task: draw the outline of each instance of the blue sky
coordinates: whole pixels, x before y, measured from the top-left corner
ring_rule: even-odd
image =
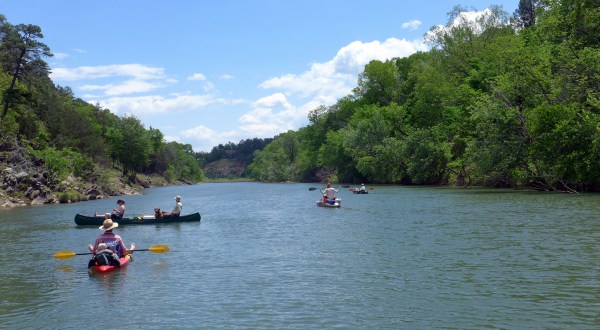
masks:
[[[350,93],[357,83],[358,75],[370,60],[407,56],[419,50],[427,50],[422,37],[433,26],[446,24],[448,12],[457,4],[480,12],[491,5],[499,5],[511,15],[515,10],[519,0],[485,1],[316,0],[170,0],[112,0],[92,1],[70,0],[30,0],[26,1],[4,0],[0,10],[11,24],[33,24],[41,27],[44,37],[43,41],[56,56],[46,59],[52,70],[51,77],[56,84],[70,87],[76,96],[107,109],[120,116],[132,115],[140,119],[146,128],[153,127],[162,131],[167,141],[176,141],[192,145],[195,151],[210,151],[213,146],[255,137],[268,138],[291,129],[295,130],[306,125],[308,112],[321,105],[328,106]]]

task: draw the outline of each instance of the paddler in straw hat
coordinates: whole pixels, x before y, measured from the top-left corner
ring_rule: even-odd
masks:
[[[91,252],[95,254],[98,248],[101,243],[105,243],[111,250],[117,254],[120,258],[131,252],[135,249],[135,245],[136,244],[132,243],[128,251],[121,237],[113,232],[113,229],[118,227],[118,223],[115,222],[111,219],[104,220],[103,225],[98,228],[104,231],[104,233],[98,236],[95,241],[94,245],[88,244],[88,248]]]

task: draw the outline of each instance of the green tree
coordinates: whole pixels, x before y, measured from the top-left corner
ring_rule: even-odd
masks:
[[[49,70],[46,63],[41,60],[41,56],[52,56],[49,47],[37,40],[44,38],[40,27],[32,24],[20,24],[16,26],[3,22],[0,28],[2,37],[0,48],[4,60],[10,67],[12,78],[9,87],[4,91],[3,98],[4,105],[1,119],[3,119],[7,114],[12,102],[19,97],[19,89],[15,88],[18,79],[29,71],[48,73]]]
[[[518,26],[526,28],[533,26],[536,22],[537,11],[542,5],[542,0],[519,0],[519,4],[513,16]]]
[[[110,136],[111,153],[115,159],[119,161],[122,166],[124,176],[133,175],[135,176],[135,172],[140,170],[148,165],[150,161],[150,155],[152,147],[149,135],[139,120],[131,115],[120,119],[117,127],[111,131]]]
[[[402,157],[406,164],[406,173],[412,182],[418,184],[437,184],[444,183],[447,176],[446,168],[448,160],[446,155],[447,145],[441,141],[439,141],[437,128],[424,130],[420,129],[413,132],[404,140],[403,153]]]
[[[358,78],[358,86],[354,91],[355,94],[363,99],[367,104],[377,104],[384,106],[394,102],[398,103],[400,98],[399,94],[401,91],[400,86],[401,78],[394,60],[388,60],[384,62],[377,60],[373,60],[366,65],[365,68]]]

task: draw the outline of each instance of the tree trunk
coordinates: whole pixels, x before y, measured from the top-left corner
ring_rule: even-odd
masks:
[[[26,51],[26,48],[23,48],[16,64],[15,70],[14,70],[10,86],[9,87],[6,94],[8,97],[4,101],[4,106],[2,115],[0,119],[4,119],[8,112],[12,97],[13,97],[12,92],[16,83],[16,81],[20,72],[21,64],[25,55]]]

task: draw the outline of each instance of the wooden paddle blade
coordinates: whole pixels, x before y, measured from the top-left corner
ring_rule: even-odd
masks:
[[[170,249],[168,246],[164,245],[156,245],[149,248],[147,249],[150,251],[156,253],[165,253],[170,251]]]
[[[73,257],[78,254],[71,251],[59,251],[54,254],[53,258],[57,260],[65,260]]]
[[[312,191],[318,189],[315,187],[311,187],[307,190]]]

